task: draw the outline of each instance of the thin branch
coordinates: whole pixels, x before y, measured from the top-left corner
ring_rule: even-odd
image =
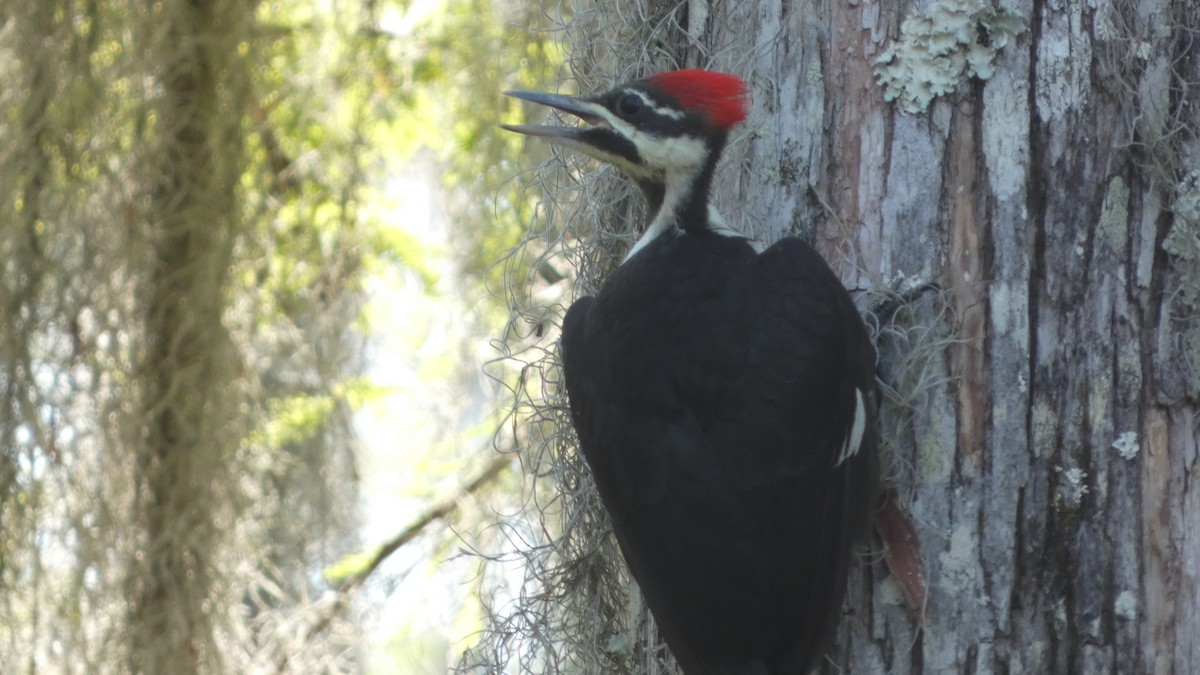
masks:
[[[307,644],[327,629],[336,617],[344,611],[352,597],[371,575],[375,573],[390,556],[417,537],[433,522],[447,518],[457,511],[463,499],[475,493],[495,480],[510,463],[512,457],[502,454],[494,454],[487,462],[473,472],[467,474],[459,481],[460,487],[450,494],[434,501],[408,525],[378,548],[368,564],[337,587],[336,597],[325,609],[307,632],[302,643]],[[289,661],[286,651],[276,659],[277,673],[286,672]]]
[[[352,594],[395,552],[414,539],[429,525],[435,521],[443,519],[457,511],[462,500],[496,479],[509,464],[512,458],[503,454],[496,454],[482,466],[464,480],[460,481],[461,487],[453,493],[433,502],[406,527],[377,549],[369,564],[349,578],[338,587],[338,592],[344,595]]]

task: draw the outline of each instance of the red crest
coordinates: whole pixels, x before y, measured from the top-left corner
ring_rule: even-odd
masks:
[[[720,128],[728,129],[745,119],[748,113],[749,95],[745,82],[737,76],[718,72],[696,69],[663,72],[649,77],[648,81],[679,101],[686,110],[703,113],[713,125]]]

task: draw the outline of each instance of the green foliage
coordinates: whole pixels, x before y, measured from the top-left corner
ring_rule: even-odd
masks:
[[[271,3],[260,8],[261,38],[245,49],[262,54],[254,60],[271,65],[257,72],[261,100],[250,124],[248,152],[254,164],[243,181],[250,211],[262,215],[261,238],[244,242],[258,249],[240,278],[261,288],[261,299],[285,314],[314,310],[312,289],[328,286],[334,277],[343,282],[399,264],[432,289],[438,279],[426,244],[413,232],[421,224],[385,222],[387,215],[361,209],[361,204],[380,203],[388,186],[364,178],[390,161],[432,157],[448,191],[444,206],[449,210],[455,265],[464,277],[501,289],[501,270],[493,265],[518,243],[533,215],[537,199],[512,178],[520,166],[535,166],[548,150],[542,143],[526,147],[521,137],[498,130],[500,122],[520,122],[520,105],[499,93],[510,88],[548,88],[563,59],[544,14],[538,4],[487,0],[447,0],[442,10],[410,26],[394,6],[375,6],[377,15],[335,25],[330,19],[355,15],[351,9],[323,14],[303,3]]]
[[[292,396],[282,396],[269,401],[267,422],[258,440],[270,448],[278,448],[305,441],[316,435],[328,422],[328,417],[336,410],[336,400],[331,396],[317,396],[303,394]]]
[[[419,239],[409,231],[395,227],[379,227],[370,232],[369,247],[375,254],[363,262],[368,266],[368,272],[381,275],[386,269],[398,266],[414,272],[426,287],[431,287],[437,282],[437,275],[429,260],[429,252]]]
[[[448,0],[442,13],[430,19],[404,43],[393,43],[397,55],[408,49],[413,53],[404,100],[409,112],[391,132],[399,141],[417,141],[410,149],[429,148],[443,171],[443,184],[449,191],[448,204],[456,256],[462,273],[496,291],[502,287],[502,269],[495,264],[520,241],[534,215],[539,196],[526,191],[521,180],[512,178],[523,167],[537,166],[549,151],[545,144],[526,145],[522,137],[499,130],[498,124],[523,122],[519,103],[500,94],[507,89],[551,89],[564,58],[551,24],[540,4],[493,0]]]
[[[5,192],[0,200],[1,390],[0,451],[0,582],[14,589],[0,629],[0,662],[101,671],[124,668],[131,587],[141,569],[161,570],[146,553],[145,522],[212,557],[211,569],[231,575],[209,585],[247,607],[236,616],[188,605],[206,621],[247,621],[225,631],[228,673],[276,670],[271,654],[288,654],[299,673],[304,653],[355,654],[343,643],[313,639],[297,645],[284,632],[258,631],[308,602],[313,573],[358,547],[354,529],[359,476],[350,416],[393,392],[363,377],[365,291],[388,273],[415,281],[433,296],[449,282],[443,247],[411,224],[387,222],[388,178],[396,160],[434,161],[452,194],[454,251],[471,280],[497,279],[488,267],[520,239],[535,203],[511,178],[525,144],[495,127],[501,120],[518,122],[519,107],[498,93],[508,88],[546,88],[560,60],[539,8],[501,0],[448,1],[439,13],[404,29],[405,2],[283,0],[269,3],[47,3],[23,0],[6,4],[0,34],[0,110]],[[184,435],[163,433],[178,448],[194,437],[223,451],[207,453],[225,484],[193,470],[160,471],[162,457],[140,452],[167,408],[194,403]],[[151,511],[161,500],[128,480],[158,470],[164,495],[174,480],[218,506],[160,528]],[[420,378],[450,378],[464,371],[467,351],[455,344],[421,366]],[[223,30],[202,33],[192,14],[202,10]],[[217,95],[187,96],[208,66],[204,74]],[[221,359],[192,359],[201,337]],[[168,386],[181,373],[211,387]],[[161,380],[147,381],[149,354],[164,372]],[[182,309],[194,319],[184,332],[172,320]],[[200,292],[164,301],[175,285]],[[452,463],[440,455],[433,470],[449,474]],[[199,185],[207,191],[184,200],[179,195]],[[172,567],[187,584],[192,568]],[[138,420],[143,395],[151,412]],[[186,549],[162,545],[149,554]],[[451,401],[458,390],[437,390]]]

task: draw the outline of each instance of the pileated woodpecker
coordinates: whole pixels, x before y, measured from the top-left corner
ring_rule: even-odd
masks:
[[[813,669],[830,641],[840,615],[852,547],[869,525],[878,490],[874,436],[875,352],[863,322],[845,288],[817,251],[798,238],[785,238],[764,250],[726,224],[709,201],[714,171],[730,130],[747,116],[746,83],[731,74],[681,69],[625,84],[594,98],[578,98],[534,92],[506,92],[511,96],[548,106],[583,119],[585,126],[505,126],[508,130],[540,137],[614,165],[640,185],[653,213],[644,233],[594,297],[582,297],[566,312],[561,343],[567,393],[579,439],[624,556],[668,645],[688,674],[800,674]]]

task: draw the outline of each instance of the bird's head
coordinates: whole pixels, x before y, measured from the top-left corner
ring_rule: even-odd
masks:
[[[670,71],[624,84],[596,97],[574,97],[536,92],[510,91],[507,95],[545,105],[580,118],[586,124],[575,126],[503,125],[510,131],[544,138],[550,142],[574,149],[614,165],[641,184],[663,185],[674,175],[692,176],[714,162],[721,150],[729,131],[747,116],[748,95],[745,83],[735,75],[695,69]]]

